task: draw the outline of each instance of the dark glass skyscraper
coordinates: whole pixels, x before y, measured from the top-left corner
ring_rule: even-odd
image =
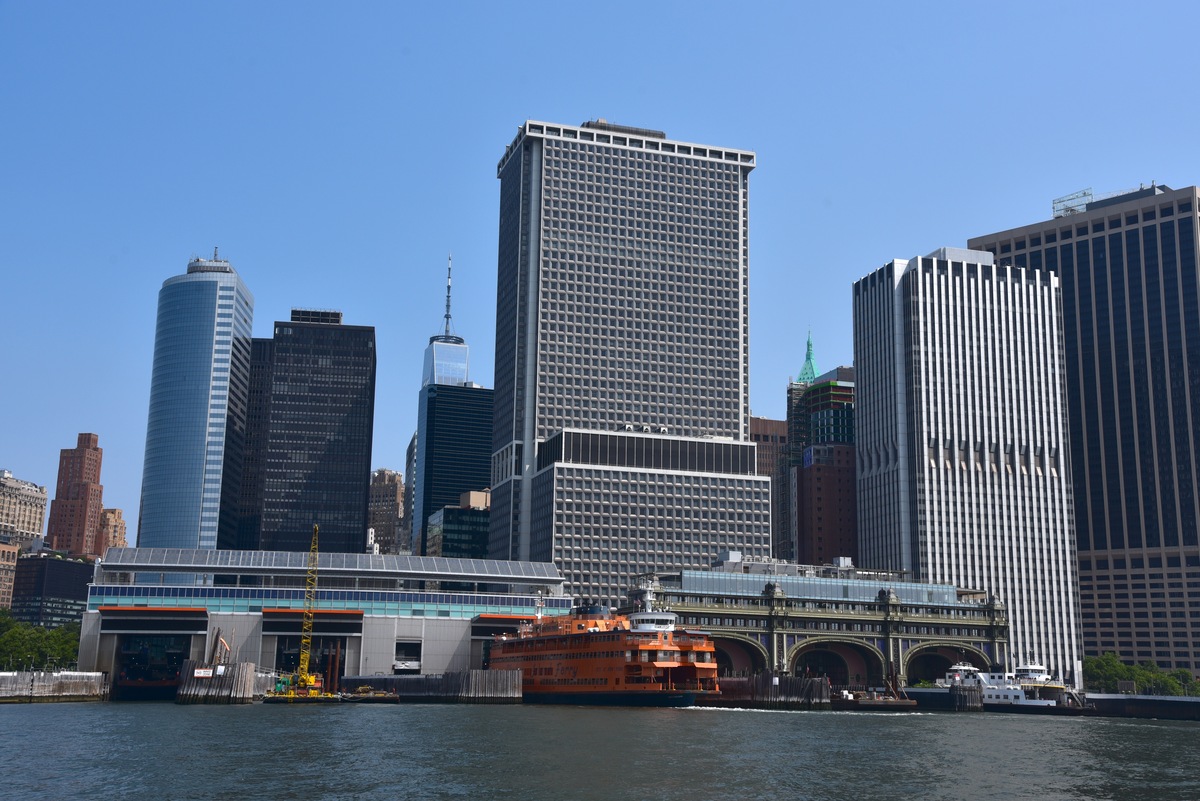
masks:
[[[343,325],[341,312],[294,310],[290,321],[275,323],[272,345],[256,344],[251,439],[249,483],[242,490],[240,546],[268,550],[301,551],[309,549],[314,523],[320,525],[320,549],[324,552],[363,553],[366,543],[376,368],[374,327]],[[261,497],[258,530],[254,536],[254,498]]]
[[[1091,656],[1114,651],[1127,663],[1150,660],[1162,667],[1200,671],[1200,598],[1184,587],[1200,586],[1200,434],[1200,280],[1197,245],[1200,193],[1195,186],[1180,190],[1155,185],[1097,200],[1088,190],[1055,203],[1053,219],[971,239],[970,248],[991,251],[998,263],[1051,270],[1061,277],[1072,477],[1074,492],[1084,652]]]
[[[443,507],[456,505],[463,493],[489,489],[492,441],[493,391],[469,381],[469,347],[462,338],[450,333],[450,284],[448,270],[445,331],[430,338],[425,354],[418,412],[418,427],[411,474],[413,479],[412,508],[412,549],[414,554],[426,554],[428,519]]]

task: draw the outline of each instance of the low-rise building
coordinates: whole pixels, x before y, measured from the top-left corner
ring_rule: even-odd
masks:
[[[79,656],[80,669],[105,671],[114,676],[114,696],[175,681],[184,659],[203,659],[223,637],[233,661],[253,662],[266,669],[293,671],[297,668],[304,606],[308,554],[296,552],[114,548],[96,566],[84,616]],[[571,599],[562,596],[562,579],[554,565],[543,563],[321,552],[313,621],[311,658],[314,671],[328,676],[447,672],[481,667],[493,634],[514,630],[517,622],[535,617],[541,604],[543,614],[563,614],[571,608]],[[423,583],[440,579],[472,587],[470,591],[442,592],[415,589]],[[214,584],[196,584],[196,576],[214,576]]]
[[[649,590],[678,617],[680,625],[708,630],[717,645],[721,675],[747,675],[761,672],[827,676],[833,685],[879,686],[892,679],[902,684],[943,676],[952,663],[967,660],[980,667],[1008,669],[1008,625],[1003,603],[981,592],[948,585],[913,582],[900,573],[855,569],[848,558],[835,565],[812,566],[748,556],[732,551],[723,553],[710,570],[687,570],[644,577],[640,588],[629,593],[633,605]]]
[[[93,571],[92,563],[79,559],[69,559],[52,552],[44,551],[37,554],[24,555],[16,561],[12,595],[12,615],[19,622],[50,628],[80,622],[87,602],[89,584]]]

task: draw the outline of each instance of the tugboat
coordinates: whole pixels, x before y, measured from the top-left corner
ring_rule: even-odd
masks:
[[[598,605],[576,605],[568,616],[542,617],[540,604],[536,619],[520,626],[516,635],[499,635],[492,643],[489,669],[522,671],[523,701],[531,703],[682,707],[695,705],[698,697],[719,695],[715,646],[706,632],[676,629],[677,615],[653,609],[653,593],[645,593],[642,611],[619,616]]]

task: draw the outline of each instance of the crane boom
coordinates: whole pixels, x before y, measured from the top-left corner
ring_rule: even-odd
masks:
[[[307,564],[300,650],[298,672],[298,682],[302,690],[306,690],[315,684],[314,677],[310,675],[309,671],[317,578],[318,546],[319,525],[314,524],[310,549]]]

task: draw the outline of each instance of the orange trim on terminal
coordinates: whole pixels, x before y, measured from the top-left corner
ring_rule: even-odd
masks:
[[[96,610],[102,612],[108,611],[113,612],[160,613],[196,612],[207,613],[207,609],[203,607],[162,607],[138,606],[134,607],[126,606],[100,605]]]

